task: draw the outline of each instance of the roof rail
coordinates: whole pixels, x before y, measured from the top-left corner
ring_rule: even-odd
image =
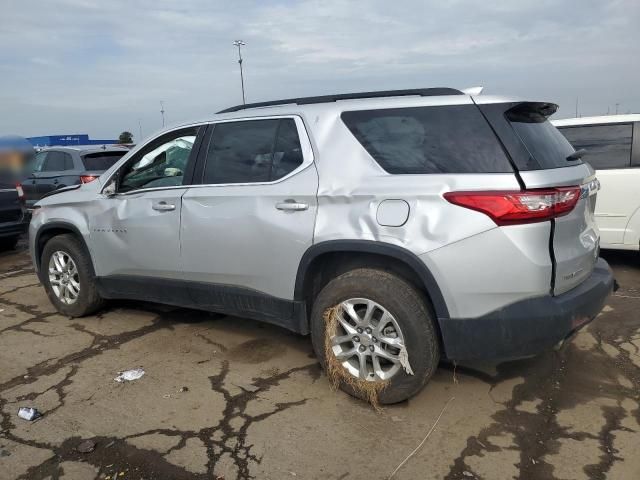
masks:
[[[341,94],[294,98],[238,105],[217,112],[218,114],[235,112],[241,110],[261,107],[265,107],[288,104],[296,104],[300,105],[333,102],[341,100],[376,98],[402,96],[431,96],[454,95],[464,95],[462,91],[451,88],[425,88],[421,89],[391,90]]]

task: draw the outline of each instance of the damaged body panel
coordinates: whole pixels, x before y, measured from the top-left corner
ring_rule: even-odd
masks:
[[[569,158],[573,150],[546,121],[554,105],[490,97],[474,97],[448,89],[437,92],[419,91],[413,97],[397,91],[391,96],[324,98],[234,108],[201,123],[168,130],[137,147],[97,181],[41,201],[31,225],[31,251],[37,267],[42,253],[42,234],[50,223],[61,219],[74,226],[88,248],[100,293],[106,298],[139,298],[260,319],[302,333],[308,333],[315,300],[328,283],[351,269],[370,267],[395,274],[427,299],[440,335],[443,355],[452,359],[513,357],[531,355],[563,339],[597,314],[614,282],[605,262],[598,259],[598,232],[592,217],[597,191],[593,169]],[[133,163],[140,166],[135,169],[135,188],[121,190]],[[154,171],[145,185],[145,172]],[[377,348],[372,339],[365,347]]]

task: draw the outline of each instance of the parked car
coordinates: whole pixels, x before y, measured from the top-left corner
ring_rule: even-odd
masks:
[[[124,147],[80,147],[54,147],[44,149],[37,153],[29,169],[28,175],[22,182],[26,198],[27,207],[31,207],[45,195],[53,191],[67,186],[90,182],[94,180],[106,170],[112,166],[129,151]]]
[[[613,115],[556,120],[552,122],[577,150],[584,149],[583,159],[596,169],[598,179],[602,186],[595,209],[595,216],[601,235],[601,247],[609,249],[640,250],[640,173],[640,113],[630,115]]]
[[[28,224],[28,220],[25,214],[24,197],[22,187],[14,182],[0,179],[0,250],[11,249],[15,247],[21,234],[27,231]]]
[[[205,121],[169,129],[139,145],[94,182],[47,197],[37,204],[29,230],[32,260],[51,301],[62,314],[74,317],[95,313],[107,299],[128,298],[173,304],[263,320],[310,336],[321,365],[336,365],[343,376],[340,385],[351,394],[364,395],[352,385],[385,382],[378,399],[383,403],[399,402],[417,393],[431,377],[442,357],[455,361],[530,356],[557,345],[596,316],[613,287],[612,272],[599,255],[599,235],[592,215],[598,188],[593,168],[573,157],[574,149],[547,119],[558,108],[554,104],[486,96],[471,96],[455,89],[440,88],[293,99],[232,107]]]

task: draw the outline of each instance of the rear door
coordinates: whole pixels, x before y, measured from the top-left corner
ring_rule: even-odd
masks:
[[[72,176],[75,169],[73,159],[70,153],[61,151],[52,150],[47,152],[46,158],[40,170],[36,175],[36,195],[38,200],[50,192],[63,187],[78,183],[78,181],[69,181],[68,177]]]
[[[518,169],[521,180],[525,189],[543,189],[553,187],[580,187],[580,196],[575,207],[566,215],[551,220],[552,224],[550,243],[550,252],[554,266],[551,282],[553,294],[561,294],[578,285],[591,274],[599,252],[599,236],[594,214],[597,193],[599,188],[594,169],[579,159],[573,160],[567,159],[575,150],[562,134],[548,121],[548,117],[555,112],[557,106],[545,103],[522,102],[507,104],[484,104],[479,97],[477,102],[498,133]]]
[[[318,175],[314,165],[312,149],[302,121],[299,117],[287,117],[215,123],[207,145],[203,144],[202,150],[206,150],[206,161],[199,175],[201,184],[192,186],[183,196],[182,225],[182,267],[188,279],[194,281],[194,301],[212,308],[219,308],[230,300],[213,292],[229,294],[247,311],[260,305],[266,316],[275,312],[266,311],[272,306],[292,304],[278,302],[278,298],[292,300],[297,269],[303,254],[312,243],[317,204]],[[273,302],[253,303],[269,297],[275,297]]]
[[[37,181],[47,156],[49,152],[43,151],[36,154],[28,167],[28,171],[26,176],[21,183],[23,188],[26,205],[31,208],[39,199],[37,191]]]

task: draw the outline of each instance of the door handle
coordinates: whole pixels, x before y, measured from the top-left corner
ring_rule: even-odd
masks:
[[[276,203],[276,207],[278,210],[289,211],[303,211],[308,209],[310,206],[306,203],[296,202],[295,200],[289,199],[282,202]]]
[[[55,179],[53,182],[54,184],[58,184],[59,183],[58,179]]]
[[[176,208],[174,204],[169,204],[163,201],[161,201],[152,205],[152,208],[157,211],[172,211]]]

